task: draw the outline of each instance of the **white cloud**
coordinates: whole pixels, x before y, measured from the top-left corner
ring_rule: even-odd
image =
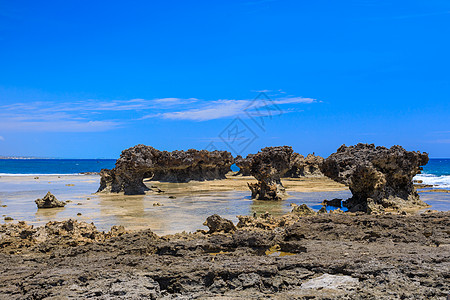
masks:
[[[299,97],[287,97],[274,100],[266,99],[259,100],[220,100],[205,102],[200,105],[202,107],[169,112],[150,114],[143,117],[143,119],[154,118],[158,118],[178,120],[183,120],[204,121],[239,116],[245,116],[245,109],[254,110],[258,109],[258,116],[262,116],[261,113],[270,114],[270,111],[278,111],[278,115],[282,112],[289,112],[294,110],[288,109],[284,109],[277,105],[298,104],[308,104],[317,102],[315,99]]]
[[[41,132],[101,132],[109,130],[120,127],[122,124],[118,122],[110,121],[88,121],[60,120],[52,120],[46,121],[40,120],[42,121],[26,121],[4,122],[0,122],[0,127],[5,130],[14,131]]]
[[[169,112],[160,114],[160,118],[161,117],[165,119],[170,119],[203,121],[223,118],[235,116],[242,114],[244,109],[248,106],[250,102],[246,100],[218,100],[216,101],[212,101],[208,103],[201,108],[191,109],[183,111]]]
[[[161,98],[149,100],[141,99],[102,101],[89,100],[72,102],[41,102],[19,103],[0,106],[0,128],[10,131],[73,132],[94,132],[111,130],[133,122],[141,121],[145,119],[156,118],[171,120],[203,121],[240,116],[245,117],[247,112],[251,111],[270,115],[274,112],[290,112],[299,111],[295,104],[309,104],[317,101],[311,98],[296,97],[283,95],[284,97],[273,99],[262,97],[258,100],[237,100],[223,99],[210,101],[200,100],[196,98]]]
[[[0,141],[5,141],[5,138],[2,136],[0,136]]]

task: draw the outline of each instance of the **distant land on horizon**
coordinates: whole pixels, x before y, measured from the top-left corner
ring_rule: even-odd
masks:
[[[36,157],[30,156],[32,157],[24,156],[0,156],[0,159],[5,159],[26,160],[32,160],[36,159],[45,160],[117,160],[114,158],[64,158],[40,157]]]

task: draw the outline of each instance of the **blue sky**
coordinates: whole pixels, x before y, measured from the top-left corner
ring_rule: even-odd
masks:
[[[73,158],[117,158],[123,149],[141,143],[163,150],[217,148],[245,155],[266,146],[290,145],[301,154],[313,152],[326,157],[341,145],[364,142],[387,146],[399,144],[410,150],[428,151],[431,157],[450,157],[450,1],[377,1],[373,0],[323,1],[254,0],[242,1],[70,1],[0,1],[0,155],[10,155]]]

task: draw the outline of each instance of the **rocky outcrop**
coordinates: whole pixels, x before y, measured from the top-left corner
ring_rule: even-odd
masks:
[[[254,184],[247,183],[252,193],[252,199],[265,200],[281,200],[285,194],[285,190],[281,182],[281,176],[289,169],[291,156],[293,152],[292,147],[288,146],[281,146],[277,147],[268,147],[264,148],[259,152],[250,158],[250,173],[259,181]]]
[[[35,202],[36,203],[38,208],[48,208],[63,207],[67,204],[65,202],[57,200],[55,196],[50,192],[49,192],[41,199],[36,199]]]
[[[244,220],[245,224],[234,232],[208,234],[202,231],[158,237],[149,229],[121,234],[116,231],[108,238],[90,226],[77,222],[61,222],[35,228],[25,224],[0,224],[0,255],[2,259],[0,266],[0,299],[233,299],[442,299],[446,299],[450,289],[448,259],[450,211],[415,215],[382,214],[378,216],[352,213],[299,216],[291,222],[285,222],[284,218],[264,216]],[[37,232],[48,233],[47,237],[37,242]]]
[[[299,178],[302,177],[320,177],[324,176],[321,170],[321,166],[324,160],[325,159],[314,154],[308,154],[306,158],[302,155],[297,153],[293,153],[291,157],[291,165],[288,171],[284,175],[283,177]]]
[[[138,145],[123,151],[120,157],[116,162],[115,168],[110,170],[105,169],[100,172],[101,178],[100,187],[98,192],[112,192],[114,193],[123,192],[128,195],[139,194],[143,194],[149,189],[143,182],[143,178],[150,178],[154,180],[170,182],[188,182],[192,180],[196,180],[201,181],[205,180],[224,179],[234,161],[232,155],[226,151],[212,151],[191,149],[186,151],[176,151],[170,152],[164,151],[160,151],[152,147],[143,145]]]
[[[353,195],[354,196],[343,203],[351,211],[363,211],[371,213],[388,208],[396,209],[405,208],[423,207],[427,205],[419,199],[419,195],[415,190],[411,179],[423,169],[420,167],[428,163],[428,153],[414,152],[407,151],[400,146],[394,146],[389,149],[384,147],[376,147],[372,144],[359,144],[357,145],[348,147],[344,145],[326,159],[322,165],[322,171],[325,175],[338,182],[348,185]]]

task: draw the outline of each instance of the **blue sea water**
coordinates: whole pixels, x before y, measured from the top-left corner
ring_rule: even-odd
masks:
[[[443,188],[447,189],[450,188],[450,159],[430,159],[427,165],[423,167],[422,174],[416,175],[414,179],[418,180],[422,180],[424,184],[428,184],[433,185],[439,188]]]
[[[113,168],[115,164],[115,159],[0,159],[0,176],[11,175],[26,175],[24,174],[32,175],[55,174],[59,175],[70,174],[77,174],[85,172],[98,172],[104,168]]]

